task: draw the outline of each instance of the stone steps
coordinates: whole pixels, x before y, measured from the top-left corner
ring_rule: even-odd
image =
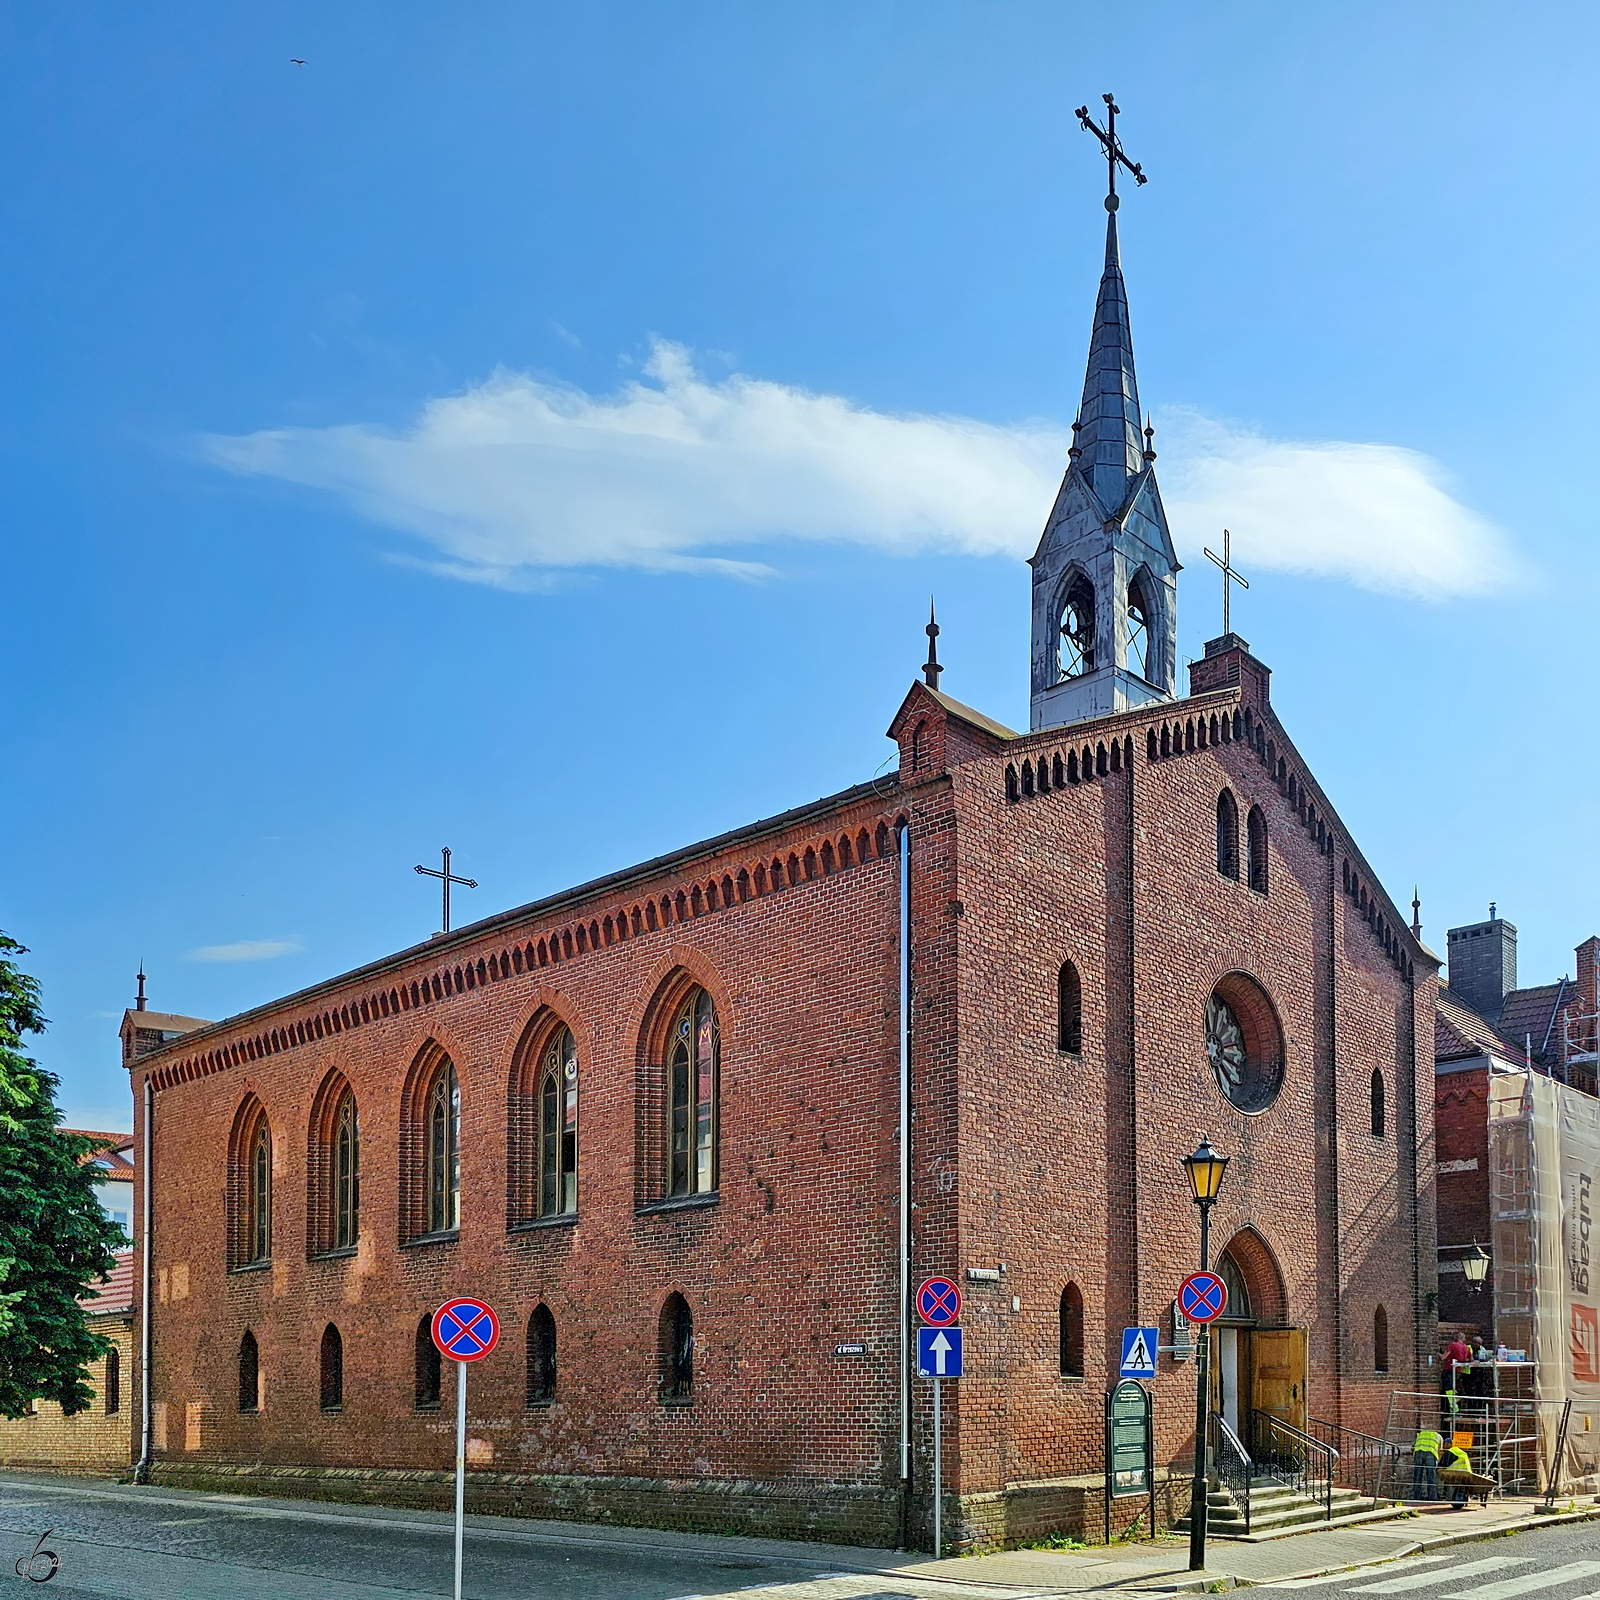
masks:
[[[1227,1488],[1215,1488],[1207,1497],[1208,1534],[1218,1537],[1257,1540],[1284,1536],[1292,1533],[1390,1518],[1399,1515],[1403,1508],[1393,1503],[1375,1500],[1353,1490],[1335,1487],[1330,1498],[1321,1493],[1303,1491],[1266,1479],[1256,1479],[1248,1492],[1250,1512],[1248,1528],[1243,1510]],[[1180,1531],[1188,1531],[1187,1514],[1173,1525]]]

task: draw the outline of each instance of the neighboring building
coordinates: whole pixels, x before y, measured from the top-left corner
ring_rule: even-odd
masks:
[[[142,1134],[145,1084],[154,1091],[154,1476],[163,1482],[444,1503],[452,1460],[453,1392],[427,1337],[430,1312],[453,1292],[481,1293],[501,1314],[504,1345],[472,1373],[468,1501],[480,1509],[887,1542],[927,1524],[931,1451],[928,1385],[907,1377],[905,1280],[948,1271],[966,1290],[967,1377],[946,1389],[944,1458],[954,1536],[993,1542],[1099,1528],[1104,1411],[1125,1325],[1157,1322],[1173,1344],[1172,1299],[1198,1253],[1198,1220],[1178,1164],[1204,1132],[1232,1159],[1211,1235],[1234,1300],[1220,1334],[1214,1407],[1245,1435],[1255,1413],[1378,1430],[1392,1389],[1418,1388],[1435,1349],[1432,1064],[1437,965],[1380,885],[1272,707],[1269,671],[1232,632],[1209,643],[1178,698],[1174,558],[1139,408],[1113,214],[1073,455],[1034,563],[1031,733],[1016,733],[942,693],[934,654],[892,720],[896,773],[445,935],[128,1058]],[[1160,1468],[1187,1472],[1193,1434],[1193,1369],[1165,1354],[1153,1388]],[[901,1048],[908,1064],[909,1146],[899,1130]]]
[[[95,1188],[104,1213],[123,1230],[124,1242],[131,1245],[135,1170],[132,1134],[64,1128],[62,1131],[101,1142],[107,1147],[89,1157],[88,1161],[96,1170]]]

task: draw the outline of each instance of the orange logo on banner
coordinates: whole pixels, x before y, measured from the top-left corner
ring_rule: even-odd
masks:
[[[1574,1303],[1571,1308],[1571,1341],[1574,1379],[1600,1382],[1600,1313],[1593,1308]]]

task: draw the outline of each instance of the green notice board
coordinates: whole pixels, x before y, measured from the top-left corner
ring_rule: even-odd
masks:
[[[1148,1495],[1153,1491],[1153,1456],[1151,1395],[1137,1382],[1125,1379],[1106,1396],[1106,1431],[1105,1462],[1107,1495],[1112,1498]]]

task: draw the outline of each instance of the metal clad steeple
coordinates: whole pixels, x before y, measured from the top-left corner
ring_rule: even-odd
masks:
[[[1127,295],[1121,268],[1114,208],[1108,216],[1105,266],[1099,287],[1084,387],[1074,444],[1081,453],[1079,468],[1108,514],[1114,514],[1121,508],[1132,480],[1144,470],[1142,419],[1135,374]],[[1107,206],[1115,206],[1116,195],[1108,195]]]

